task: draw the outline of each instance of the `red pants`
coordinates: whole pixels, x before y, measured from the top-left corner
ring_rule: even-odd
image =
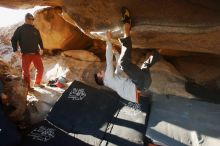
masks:
[[[41,58],[42,57],[38,54],[22,54],[22,75],[23,79],[27,82],[29,87],[30,87],[30,71],[29,71],[31,63],[33,62],[34,66],[37,70],[36,75],[35,84],[40,84],[41,82],[44,68],[43,65]]]

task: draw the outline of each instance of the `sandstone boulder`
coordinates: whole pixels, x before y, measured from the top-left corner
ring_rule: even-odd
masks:
[[[36,28],[38,28],[41,34],[45,48],[50,50],[57,49],[63,49],[67,50],[72,49],[84,49],[90,47],[92,44],[92,40],[81,32],[80,30],[67,22],[61,17],[61,12],[60,8],[46,8],[43,10],[41,10],[35,13],[35,24]]]
[[[89,84],[95,81],[93,77],[94,73],[100,69],[104,68],[105,63],[103,62],[95,62],[78,60],[71,57],[65,57],[58,55],[56,56],[48,56],[44,58],[43,57],[44,69],[45,67],[43,78],[43,82],[46,83],[50,80],[59,77],[63,76],[64,77],[69,81],[67,82],[71,82],[75,80],[79,80],[85,82]],[[84,75],[85,72],[87,74],[85,78]]]
[[[26,83],[19,77],[18,76],[14,76],[15,74],[15,69],[13,69],[6,63],[0,60],[0,72],[1,82],[3,83],[4,87],[3,91],[6,96],[7,94],[7,101],[9,105],[14,107],[14,110],[9,113],[9,117],[13,119],[14,121],[18,121],[23,120],[24,116],[25,115],[23,115],[26,109],[26,99],[28,92],[28,87]],[[18,72],[17,73],[18,75]]]
[[[68,50],[70,51],[66,51],[62,52],[62,54],[60,55],[64,56],[71,57],[78,60],[84,61],[97,62],[101,60],[95,55],[94,54],[94,53],[84,50]]]
[[[149,90],[153,92],[159,94],[168,95],[174,95],[189,98],[193,98],[193,96],[187,92],[186,92],[185,88],[185,84],[186,80],[175,68],[175,67],[166,61],[164,60],[162,60],[158,62],[150,68],[152,80],[152,83]]]
[[[64,6],[66,11],[79,27],[88,35],[95,38],[103,38],[103,33],[107,30],[113,30],[115,35],[120,35],[121,31],[120,14],[120,9],[123,5],[130,9],[133,20],[134,27],[132,29],[133,48],[146,48],[150,47],[167,49],[184,50],[194,52],[206,52],[220,54],[220,43],[218,40],[220,33],[220,9],[218,6],[220,5],[220,1],[216,0],[212,1],[204,0],[205,1],[185,0],[168,0],[170,1],[158,0],[154,1],[148,0],[144,1],[140,0],[134,1],[126,1],[122,0],[116,1],[105,1],[99,0],[93,1],[77,0],[79,1],[65,0]]]
[[[201,85],[204,84],[205,84],[211,81],[211,82],[213,81],[217,82],[220,78],[220,56],[218,55],[209,55],[205,54],[207,55],[188,56],[175,58],[176,59],[172,60],[173,63],[179,72],[188,79]]]
[[[13,68],[16,73],[17,75],[18,71],[17,72],[14,68],[19,67],[20,69],[21,65],[21,58],[19,58],[14,55],[12,47],[8,45],[0,45],[0,57],[3,61],[7,63],[12,67],[15,67]]]

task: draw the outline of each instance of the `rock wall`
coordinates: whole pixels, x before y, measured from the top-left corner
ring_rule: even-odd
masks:
[[[1,101],[2,101],[5,108],[5,109],[9,115],[10,118],[12,118],[12,120],[17,121],[23,120],[24,116],[24,113],[26,109],[26,99],[28,92],[28,87],[26,83],[20,78],[19,73],[20,72],[15,69],[10,67],[10,65],[0,60],[0,79],[4,86],[3,91],[4,94],[6,95],[7,99],[3,100],[2,98]],[[10,109],[12,107],[15,109]]]
[[[181,72],[183,76],[184,76],[188,79],[196,83],[201,85],[205,85],[211,82],[215,82],[216,85],[220,80],[220,56],[214,55],[201,54],[201,55],[192,56],[178,57],[173,59],[172,62],[175,66],[179,72]]]
[[[157,0],[153,1],[149,0],[136,0],[128,1],[124,0],[112,1],[109,0],[105,1],[99,0],[93,1],[77,0],[79,1],[64,0],[65,7],[67,12],[70,16],[77,24],[77,26],[84,30],[87,35],[98,38],[103,38],[102,33],[98,32],[104,32],[109,29],[115,30],[115,35],[120,34],[120,8],[124,6],[128,7],[131,12],[133,23],[132,33],[133,47],[138,48],[147,48],[149,47],[178,50],[184,50],[194,52],[204,52],[220,54],[220,43],[218,39],[220,34],[220,9],[218,6],[220,5],[220,1],[216,0],[211,1],[205,0],[200,1],[192,0]]]
[[[40,31],[43,40],[44,46],[47,50],[62,49],[66,50],[73,49],[84,49],[90,47],[92,44],[92,40],[81,32],[79,29],[73,26],[64,20],[61,16],[61,10],[58,8],[44,8],[46,9],[36,12],[35,17],[35,25]]]
[[[44,10],[40,10],[36,12],[35,13],[35,19],[34,24],[36,28],[38,28],[41,34],[43,41],[45,49],[50,50],[57,50],[55,49],[64,50],[81,49],[85,49],[90,48],[93,44],[93,40],[87,36],[82,33],[77,27],[75,27],[64,20],[61,16],[61,12],[59,8],[55,8],[51,7],[49,8],[45,8]],[[18,26],[19,27],[20,26],[25,22],[23,21],[17,24],[7,27],[1,28],[0,31],[0,44],[3,45],[11,45],[11,38]]]
[[[158,94],[169,95],[175,95],[188,98],[193,98],[193,96],[185,90],[185,86],[186,80],[181,73],[177,71],[175,67],[171,64],[164,60],[162,60],[160,61],[150,68],[152,80],[152,83],[149,90],[153,92]]]

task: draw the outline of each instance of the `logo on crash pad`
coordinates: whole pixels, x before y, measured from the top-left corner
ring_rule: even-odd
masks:
[[[126,104],[124,104],[124,108],[121,110],[127,115],[132,116],[139,115],[137,114],[141,113],[141,105],[137,103],[130,102]]]
[[[71,92],[69,94],[68,98],[69,98],[73,100],[83,100],[86,96],[86,94],[85,89],[81,88],[73,88]]]
[[[48,128],[44,126],[40,126],[40,127],[35,129],[28,134],[28,136],[32,137],[32,139],[44,142],[50,141],[49,140],[54,138],[55,137],[55,133],[56,129],[50,128]]]

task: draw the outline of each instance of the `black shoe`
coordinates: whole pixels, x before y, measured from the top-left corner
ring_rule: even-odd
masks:
[[[122,7],[121,9],[121,13],[122,19],[120,20],[124,23],[123,24],[127,23],[131,24],[131,18],[129,10],[125,7]]]
[[[33,92],[35,91],[34,88],[30,87],[28,88],[28,92],[32,93]]]
[[[161,56],[159,52],[155,49],[150,49],[151,53],[150,57],[142,64],[141,68],[142,70],[147,69],[148,69],[157,62],[161,59]]]
[[[151,66],[157,62],[160,61],[161,57],[160,52],[159,54],[158,50],[154,49],[152,50],[153,60],[153,61],[151,65]]]
[[[41,84],[34,84],[34,87],[45,88],[45,86]]]

